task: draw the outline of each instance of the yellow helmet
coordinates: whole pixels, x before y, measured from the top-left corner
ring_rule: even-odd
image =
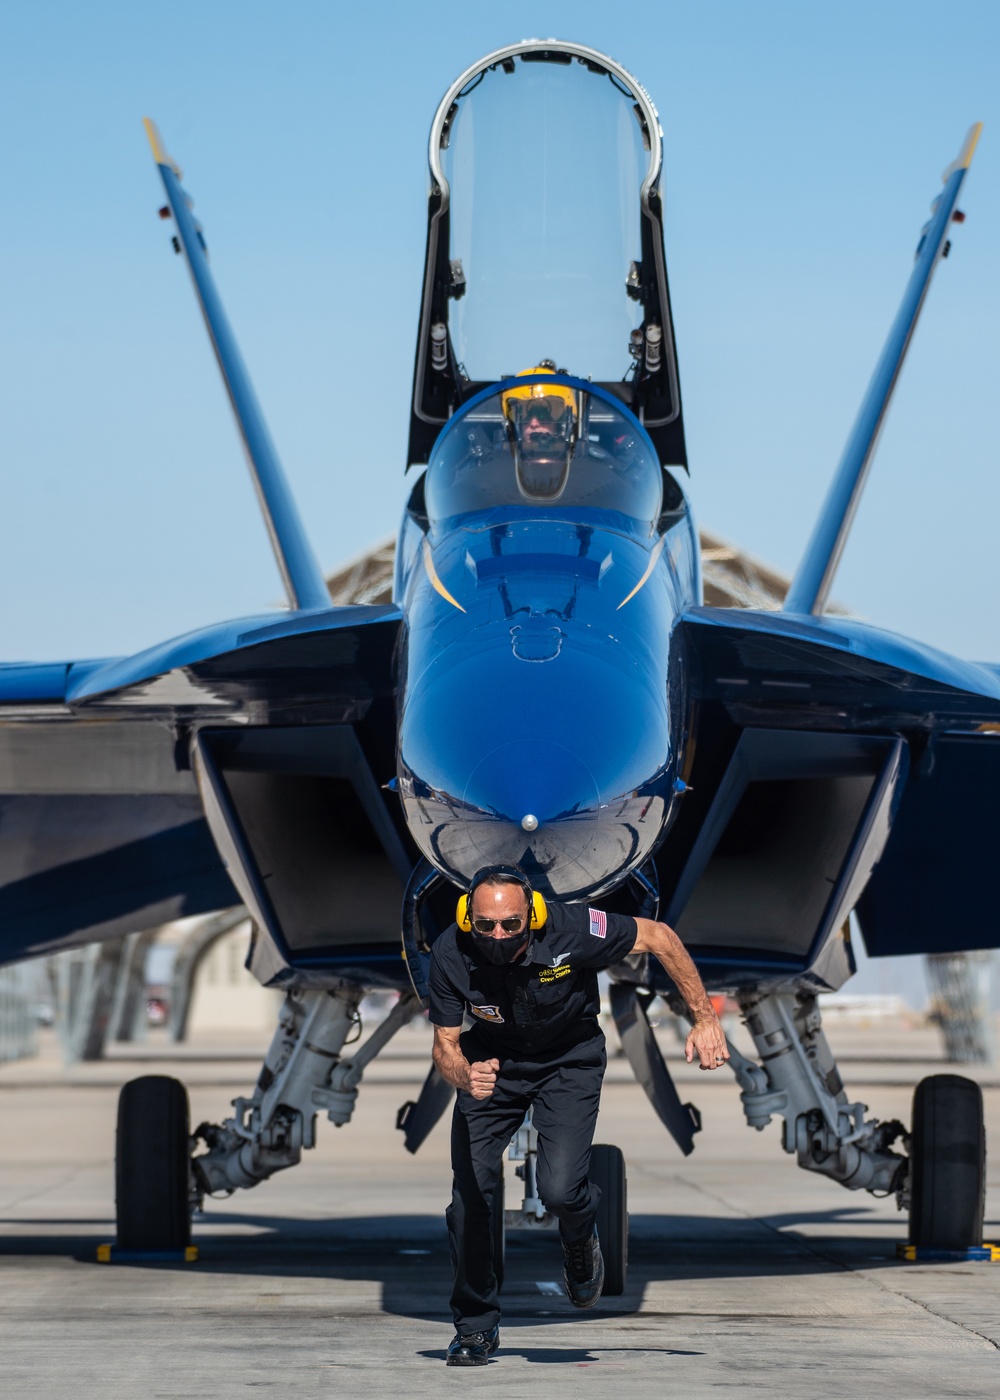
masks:
[[[504,391],[501,396],[508,440],[514,460],[518,488],[525,499],[540,502],[553,502],[561,496],[567,481],[572,457],[577,443],[579,410],[575,393],[566,385],[545,383],[537,377],[557,374],[553,361],[543,361],[540,365],[521,371],[516,378],[531,377],[534,382]]]
[[[527,407],[528,401],[535,401],[539,407],[543,401],[553,421],[558,421],[567,410],[575,419],[577,407],[574,391],[564,385],[546,385],[537,381],[523,387],[505,391],[501,396],[502,409],[505,417],[510,420],[514,413],[514,404],[520,403]],[[542,375],[552,375],[556,373],[552,362],[548,361],[518,372],[517,378]]]

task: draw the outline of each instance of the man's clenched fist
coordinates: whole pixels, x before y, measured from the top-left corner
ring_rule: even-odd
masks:
[[[497,1073],[500,1067],[498,1059],[494,1058],[484,1062],[474,1062],[469,1065],[469,1077],[468,1090],[474,1099],[483,1100],[491,1096],[495,1085]]]

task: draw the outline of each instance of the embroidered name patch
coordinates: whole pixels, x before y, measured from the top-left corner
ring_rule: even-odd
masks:
[[[589,909],[590,934],[601,939],[605,938],[607,930],[607,918],[606,914],[603,910],[593,909]]]
[[[547,984],[555,981],[571,973],[572,970],[569,964],[560,963],[558,966],[542,968],[539,973],[539,982],[542,984]]]
[[[479,1019],[493,1023],[501,1024],[505,1021],[500,1013],[498,1007],[494,1005],[475,1006],[470,1003],[469,1008],[472,1014]]]

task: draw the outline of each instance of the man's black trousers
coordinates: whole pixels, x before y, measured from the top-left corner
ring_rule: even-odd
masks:
[[[606,1061],[604,1037],[598,1028],[596,1035],[570,1047],[517,1058],[490,1050],[472,1030],[461,1037],[462,1050],[470,1063],[498,1057],[501,1066],[492,1096],[482,1101],[460,1091],[453,1116],[452,1132],[453,1198],[446,1213],[456,1277],[451,1302],[457,1331],[465,1335],[490,1329],[499,1322],[500,1310],[492,1247],[491,1205],[502,1171],[504,1153],[530,1106],[538,1135],[537,1190],[548,1211],[558,1219],[563,1240],[571,1246],[588,1238],[593,1231],[600,1193],[587,1174]]]

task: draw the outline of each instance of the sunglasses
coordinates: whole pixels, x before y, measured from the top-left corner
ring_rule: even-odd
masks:
[[[483,934],[492,933],[498,925],[507,934],[516,934],[522,930],[524,923],[523,917],[513,917],[501,919],[477,918],[472,920],[472,925],[476,932]]]

